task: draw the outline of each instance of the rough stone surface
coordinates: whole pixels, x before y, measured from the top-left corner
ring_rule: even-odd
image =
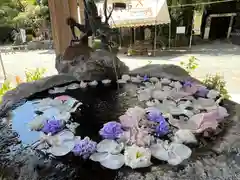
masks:
[[[174,167],[170,166],[155,165],[146,170],[141,170],[135,171],[128,168],[124,168],[117,173],[115,180],[177,180],[181,179],[186,180],[235,180],[240,179],[240,138],[239,133],[240,125],[239,121],[240,113],[240,105],[226,100],[224,103],[230,113],[230,116],[225,126],[226,130],[213,142],[208,144],[204,149],[198,148],[194,154],[197,155],[179,166]],[[51,158],[47,158],[38,152],[33,151],[29,148],[22,148],[19,144],[16,133],[12,132],[9,127],[2,124],[0,124],[0,130],[1,134],[0,139],[0,169],[4,176],[6,176],[8,180],[54,180],[56,179],[61,180],[90,179],[84,177],[78,176],[82,173],[75,171],[74,166],[70,167],[62,162],[57,161]],[[17,88],[19,90],[13,90],[5,95],[0,109],[9,107],[19,100],[42,90],[74,80],[71,76],[66,76],[60,75],[58,76],[53,76],[35,83],[30,83],[24,84]],[[181,80],[190,78],[185,71],[178,67],[170,65],[158,66],[151,65],[131,72],[135,74],[143,75],[147,74],[155,76],[164,76],[168,78],[173,78],[177,80]],[[10,98],[11,100],[7,103]]]
[[[78,79],[79,80],[83,80],[81,79],[88,80],[99,80],[107,78],[112,80],[116,79],[116,71],[118,76],[120,76],[124,73],[128,73],[129,72],[129,68],[121,61],[117,57],[117,56],[107,51],[103,50],[97,50],[93,52],[90,52],[90,55],[80,55],[76,57],[75,56],[73,60],[65,60],[61,55],[56,57],[56,64],[55,66],[59,73],[66,73],[72,75]]]

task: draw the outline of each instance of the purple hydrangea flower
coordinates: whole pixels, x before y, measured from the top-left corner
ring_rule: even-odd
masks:
[[[144,81],[148,81],[149,79],[147,75],[146,74],[143,78]]]
[[[151,121],[158,122],[162,122],[160,121],[165,120],[163,116],[162,115],[162,114],[159,109],[152,107],[150,108],[148,108],[147,111],[147,119]]]
[[[41,131],[47,134],[49,133],[54,134],[55,134],[63,129],[63,123],[59,120],[49,120],[45,122],[43,128],[42,127]]]
[[[91,140],[90,139],[89,137],[85,137],[84,139],[78,141],[75,145],[72,151],[73,152],[75,156],[80,156],[84,159],[90,158],[88,157],[95,152],[97,147],[97,143]]]
[[[161,121],[160,121],[158,125],[157,125],[155,130],[156,134],[156,135],[160,137],[160,136],[164,136],[164,135],[168,134],[169,130],[169,128],[168,124],[165,119]]]
[[[209,91],[210,90],[205,87],[203,87],[199,89],[196,93],[196,95],[200,96],[201,97],[206,97]]]
[[[122,125],[121,124],[114,121],[110,122],[109,122],[105,124],[104,124],[103,128],[99,131],[99,134],[105,139],[116,139],[120,137],[123,133]]]
[[[191,87],[192,86],[192,82],[190,81],[184,81],[183,86],[185,87],[189,87],[187,86]]]

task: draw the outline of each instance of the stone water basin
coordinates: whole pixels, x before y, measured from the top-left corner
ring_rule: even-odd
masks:
[[[11,151],[13,149],[20,149],[21,153],[15,156],[23,156],[15,159],[12,163],[23,163],[17,167],[14,175],[20,179],[80,179],[89,179],[93,180],[102,179],[106,180],[121,179],[177,179],[182,178],[187,180],[192,178],[207,179],[227,177],[239,177],[232,173],[238,172],[238,166],[234,165],[234,170],[228,163],[232,159],[237,157],[233,152],[229,155],[219,153],[214,146],[218,143],[219,139],[224,134],[220,134],[216,141],[210,141],[206,140],[207,145],[201,143],[197,146],[193,148],[193,153],[191,158],[179,166],[173,167],[159,161],[152,161],[156,163],[153,167],[137,170],[132,170],[126,166],[117,171],[109,170],[100,166],[100,165],[89,160],[84,161],[77,157],[72,156],[72,154],[59,158],[50,158],[38,152],[33,151],[29,148],[21,149],[22,146],[19,148],[19,142],[8,142],[12,145],[6,157],[1,156],[1,160],[5,160],[17,151]],[[81,124],[77,129],[76,134],[83,137],[88,136],[96,141],[101,141],[98,132],[104,123],[115,120],[129,108],[137,105],[144,106],[144,103],[139,101],[135,95],[135,92],[139,86],[135,84],[118,85],[114,83],[107,87],[99,85],[94,88],[70,90],[62,94],[71,96],[83,103],[80,110],[72,114],[73,120]],[[21,141],[20,145],[26,146],[32,143],[38,139],[38,133],[29,131],[26,124],[30,120],[34,113],[27,101],[26,106],[21,106],[13,111],[13,121],[12,126],[13,130],[17,132]],[[53,98],[60,95],[60,94],[50,95],[47,91],[38,93],[28,99],[30,101],[40,98],[52,97]],[[5,168],[5,173],[9,178],[16,179],[9,172],[9,168]],[[217,168],[217,161],[221,161],[221,168]],[[17,116],[25,111],[29,111],[26,114]],[[11,167],[11,163],[6,163],[7,167]],[[22,118],[24,123],[18,123]],[[209,173],[206,171],[209,167]],[[29,157],[31,153],[31,159]],[[228,173],[226,170],[228,167]],[[216,164],[214,169],[214,164]]]

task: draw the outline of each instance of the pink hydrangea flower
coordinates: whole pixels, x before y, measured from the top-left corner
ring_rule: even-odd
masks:
[[[121,123],[123,127],[128,128],[138,127],[138,119],[134,117],[126,115],[125,113],[124,115],[123,115],[119,117],[120,123]]]
[[[133,145],[131,144],[135,144],[139,146],[148,146],[150,144],[151,138],[151,137],[147,129],[139,128],[132,128],[127,131],[123,131],[125,132],[123,133],[121,138],[120,139],[124,141],[128,144]]]
[[[119,117],[120,123],[121,123],[123,127],[128,128],[138,127],[139,123],[139,122],[143,117],[144,119],[145,114],[145,110],[142,108],[135,106],[137,107],[131,108],[129,108],[125,114]]]
[[[66,101],[69,100],[70,97],[66,95],[61,95],[63,96],[59,96],[54,99],[57,99],[62,101]]]

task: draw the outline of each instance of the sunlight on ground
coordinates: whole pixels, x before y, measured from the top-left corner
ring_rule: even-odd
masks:
[[[192,75],[198,79],[202,79],[209,73],[214,74],[219,73],[223,75],[225,80],[227,83],[227,88],[234,100],[240,103],[240,73],[239,69],[240,65],[240,47],[229,44],[217,44],[217,45],[193,47],[189,53],[183,54],[177,54],[170,51],[168,55],[164,55],[157,57],[128,57],[125,55],[119,55],[120,60],[124,62],[132,70],[137,68],[142,67],[150,63],[153,64],[172,64],[179,65],[181,61],[187,61],[190,56],[194,56],[199,59],[199,64],[198,68],[194,71]],[[8,54],[2,53],[2,56],[7,75],[10,80],[15,80],[15,76],[17,75],[24,78],[24,73],[26,69],[34,69],[43,67],[48,69],[47,70],[46,76],[57,74],[55,67],[55,56],[54,51],[50,50],[39,51],[17,52],[14,54]],[[0,80],[3,80],[3,74],[0,68]]]

